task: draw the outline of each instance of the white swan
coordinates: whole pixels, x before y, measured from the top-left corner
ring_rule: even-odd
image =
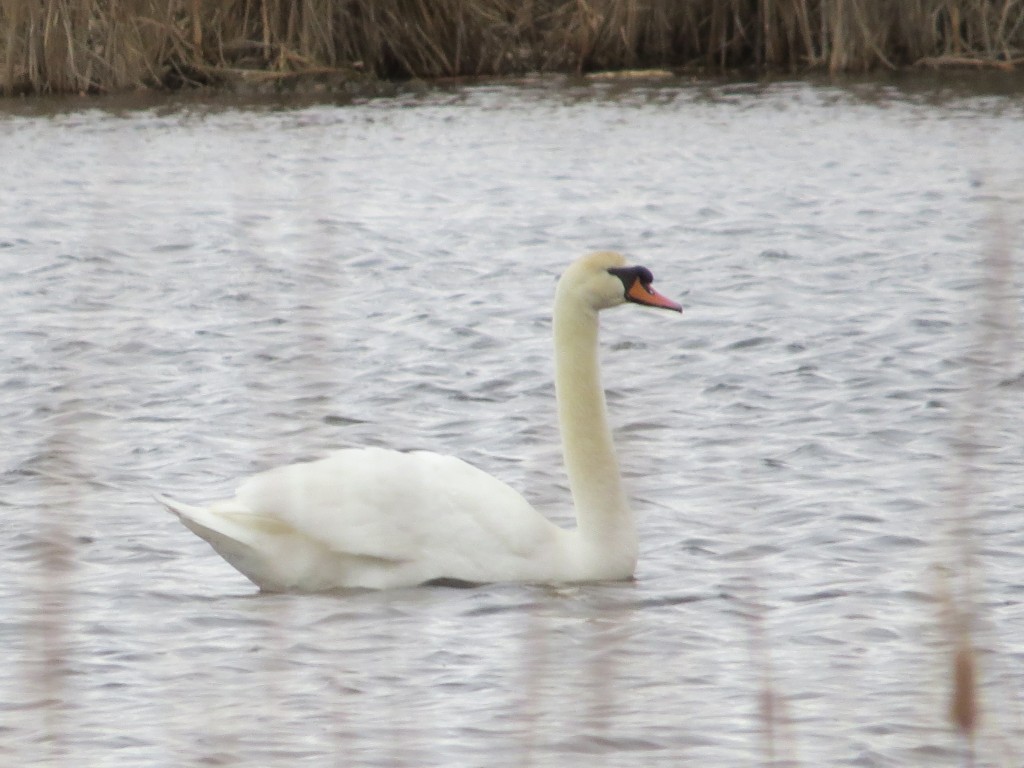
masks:
[[[651,289],[652,275],[645,267],[629,267],[619,253],[599,252],[580,258],[568,268],[557,285],[554,313],[557,403],[566,467],[578,523],[574,532],[552,524],[510,486],[456,458],[428,452],[406,453],[376,448],[340,450],[321,460],[276,468],[243,481],[234,498],[201,508],[158,497],[186,526],[209,543],[229,563],[265,591],[319,591],[342,588],[389,588],[438,581],[469,582],[578,582],[632,578],[637,558],[637,541],[633,520],[621,484],[599,378],[598,353],[598,311],[628,302],[681,311],[681,307]]]

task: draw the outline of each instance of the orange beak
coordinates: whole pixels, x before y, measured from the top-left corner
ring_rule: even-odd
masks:
[[[650,285],[644,285],[640,279],[636,279],[625,294],[627,299],[638,304],[682,312],[682,306],[655,291]]]

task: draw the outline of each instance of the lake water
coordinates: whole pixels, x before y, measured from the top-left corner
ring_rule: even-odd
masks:
[[[971,615],[982,710],[975,765],[1018,766],[1024,758],[1024,336],[1019,325],[1024,239],[1024,88],[968,88],[914,79],[884,83],[579,82],[558,80],[420,91],[343,104],[211,100],[5,102],[0,119],[4,180],[0,188],[0,417],[5,437],[0,463],[0,762],[6,765],[143,766],[962,766],[967,750],[947,721],[954,600]],[[549,311],[556,277],[568,261],[591,249],[621,249],[653,271],[660,291],[685,303],[684,316],[622,308],[603,317],[604,384],[642,544],[635,583],[559,587],[507,585],[321,595],[263,595],[151,499],[155,491],[196,503],[227,496],[244,475],[346,446],[373,445],[454,453],[510,483],[561,524],[572,521],[554,417]]]

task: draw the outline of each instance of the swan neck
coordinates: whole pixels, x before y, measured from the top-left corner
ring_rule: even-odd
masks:
[[[565,466],[577,516],[578,527],[584,538],[599,542],[615,541],[618,549],[635,547],[635,534],[627,502],[622,488],[619,468],[608,423],[605,398],[600,379],[598,345],[598,312],[583,299],[560,285],[555,306],[554,324],[556,367],[556,392]]]

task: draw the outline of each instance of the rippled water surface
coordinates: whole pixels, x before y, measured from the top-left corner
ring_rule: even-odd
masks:
[[[136,109],[94,101],[0,114],[5,183],[0,186],[0,411],[5,439],[0,461],[0,762],[6,765],[617,766],[683,765],[960,766],[967,758],[947,722],[951,596],[972,598],[983,713],[977,765],[1021,765],[1024,679],[1024,337],[1019,330],[1024,173],[1024,108],[1019,94],[967,94],[927,85],[668,84],[629,87],[567,83],[456,89],[346,104],[235,105],[176,102]],[[561,523],[572,524],[554,418],[549,310],[557,274],[578,253],[619,248],[654,271],[659,289],[685,303],[684,317],[620,308],[603,318],[604,382],[640,533],[641,557],[635,583],[561,587],[495,586],[323,595],[262,595],[151,499],[159,491],[196,503],[226,495],[248,473],[347,446],[376,445],[454,453],[507,481]]]

